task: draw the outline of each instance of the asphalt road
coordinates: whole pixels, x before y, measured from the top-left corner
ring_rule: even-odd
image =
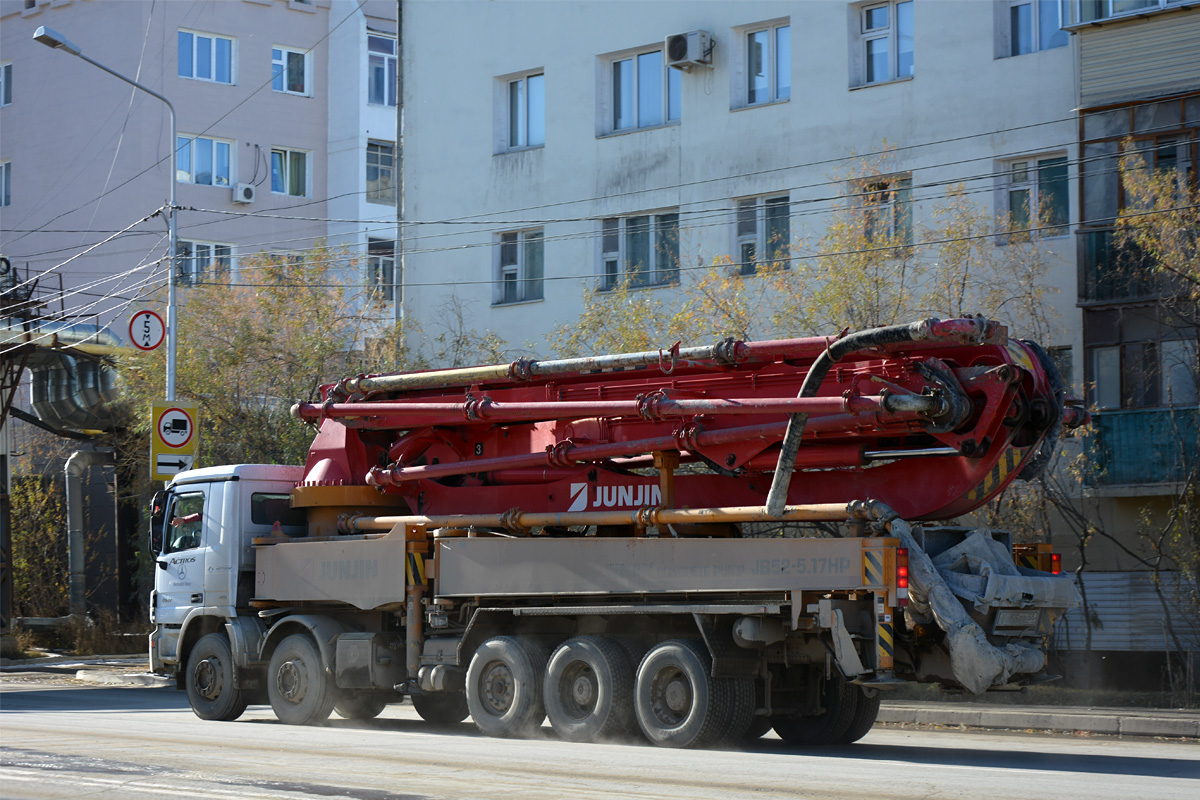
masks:
[[[26,798],[216,798],[224,800],[356,798],[360,800],[422,800],[440,798],[583,800],[590,798],[725,800],[732,798],[980,798],[1193,799],[1200,796],[1200,744],[1168,741],[940,731],[875,729],[857,745],[800,751],[771,736],[736,750],[674,752],[640,744],[573,745],[556,740],[548,726],[533,740],[510,741],[481,738],[469,723],[437,729],[418,719],[409,705],[389,707],[381,717],[366,723],[333,719],[326,727],[298,728],[278,724],[269,708],[254,707],[236,723],[203,722],[190,713],[183,693],[172,690],[82,686],[9,679],[0,684],[0,799]]]

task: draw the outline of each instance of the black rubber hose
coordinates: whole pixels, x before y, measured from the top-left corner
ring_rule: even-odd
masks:
[[[814,362],[807,374],[797,398],[815,397],[831,367],[848,354],[871,347],[928,339],[931,319],[908,324],[882,327],[851,334],[835,341]],[[787,502],[787,493],[808,416],[807,412],[790,415],[779,458],[768,495],[766,507],[769,514],[777,516],[782,514]]]

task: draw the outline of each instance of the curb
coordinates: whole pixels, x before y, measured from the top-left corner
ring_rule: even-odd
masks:
[[[1033,730],[1060,733],[1084,733],[1110,735],[1200,739],[1200,712],[1184,710],[1007,706],[1001,707],[966,704],[919,703],[885,703],[881,707],[877,722],[881,724],[972,728],[992,730],[1028,731]]]
[[[151,673],[128,673],[112,670],[102,670],[88,669],[77,671],[74,677],[78,680],[95,684],[117,686],[130,686],[160,688],[174,687],[174,680],[168,677]]]

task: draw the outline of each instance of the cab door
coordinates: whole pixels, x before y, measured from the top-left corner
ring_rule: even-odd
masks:
[[[167,500],[163,525],[162,549],[156,560],[154,618],[156,623],[164,628],[168,639],[173,632],[177,637],[180,627],[191,610],[204,605],[204,579],[206,559],[214,529],[211,517],[210,488],[203,486],[184,486],[172,491]],[[162,655],[166,657],[175,651],[175,643],[163,641]]]

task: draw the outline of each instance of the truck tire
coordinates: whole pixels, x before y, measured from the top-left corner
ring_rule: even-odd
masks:
[[[711,658],[704,645],[688,640],[670,640],[657,645],[646,654],[638,668],[634,693],[634,705],[638,723],[644,735],[655,745],[674,748],[705,747],[730,734],[735,692],[732,679],[716,679],[711,676]]]
[[[362,720],[376,718],[387,705],[387,699],[381,696],[365,693],[347,693],[340,694],[333,707],[334,711],[342,718],[352,720]]]
[[[192,709],[199,718],[207,720],[231,721],[241,716],[248,704],[245,694],[234,686],[233,661],[230,645],[225,635],[220,633],[209,633],[199,639],[188,657],[185,679],[186,692]]]
[[[572,639],[559,646],[551,656],[546,672],[543,694],[547,716],[556,733],[566,741],[583,742],[624,737],[635,731],[633,704],[633,670],[623,648],[611,639],[586,636]]]
[[[776,717],[773,721],[773,729],[785,742],[795,745],[808,746],[838,744],[849,729],[856,712],[859,687],[847,683],[839,673],[825,681],[822,701],[826,711],[818,715],[799,717]]]
[[[520,637],[498,636],[487,640],[477,649],[469,665],[466,681],[466,698],[471,717],[480,731],[488,736],[513,738],[528,737],[539,728],[545,717],[542,689],[547,659],[538,647]]]
[[[730,699],[728,717],[725,723],[725,727],[720,737],[721,742],[732,744],[746,739],[751,726],[755,719],[755,711],[757,706],[754,680],[750,678],[727,678],[716,680],[719,691],[727,693]]]
[[[285,637],[271,656],[268,674],[268,692],[271,705],[278,719],[286,724],[309,725],[324,722],[330,715],[338,698],[336,690],[326,675],[323,662],[315,642],[308,634],[298,633]]]
[[[872,697],[867,696],[862,687],[854,686],[853,688],[857,695],[855,703],[855,713],[846,732],[836,742],[840,744],[849,744],[857,741],[865,736],[872,728],[878,716],[880,708],[881,696],[878,692]]]
[[[463,692],[444,691],[435,693],[415,694],[410,696],[413,705],[418,714],[426,721],[434,724],[447,725],[460,723],[468,717],[469,711],[466,696]]]

